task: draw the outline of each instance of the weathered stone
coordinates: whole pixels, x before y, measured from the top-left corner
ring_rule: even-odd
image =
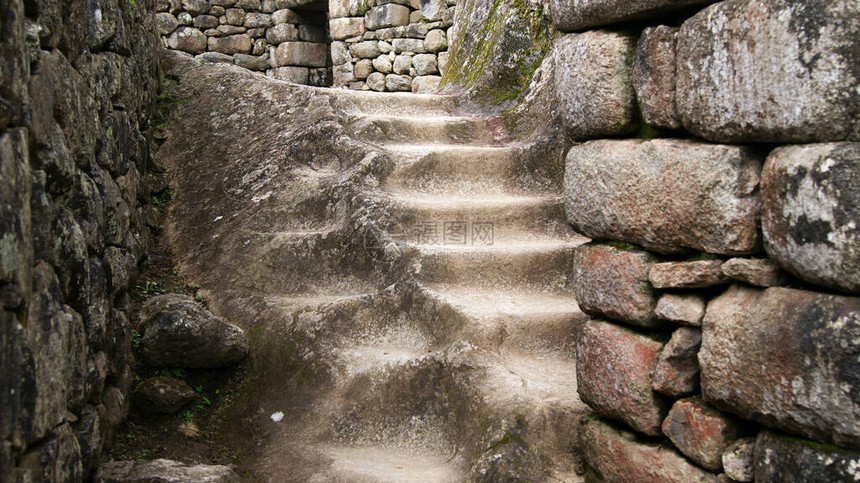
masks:
[[[391,27],[404,26],[409,23],[409,9],[405,6],[394,4],[385,4],[372,8],[365,16],[365,22],[367,29],[374,30]]]
[[[692,5],[709,3],[709,0],[637,0],[633,1],[625,0],[552,0],[551,5],[555,25],[559,30],[567,32],[583,30],[589,28],[643,18],[648,18],[667,11]]]
[[[658,263],[651,266],[649,273],[649,281],[656,289],[680,289],[703,288],[728,283],[721,271],[722,260],[715,259],[684,262],[672,262]]]
[[[365,80],[373,71],[373,66],[371,60],[367,59],[362,59],[355,64],[354,70],[355,74],[355,78],[361,80]]]
[[[135,406],[142,412],[154,414],[174,414],[188,404],[197,399],[198,395],[186,382],[170,377],[158,376],[144,380],[137,388],[135,392]]]
[[[208,42],[209,50],[226,54],[232,54],[241,53],[246,54],[250,53],[252,46],[251,38],[245,34],[240,34],[217,38],[209,37]]]
[[[157,13],[155,17],[156,23],[157,28],[160,35],[165,36],[169,35],[177,29],[179,25],[178,21],[174,15],[164,12],[166,13]]]
[[[637,244],[661,253],[681,252],[689,248],[717,254],[743,254],[755,252],[760,244],[757,221],[760,205],[758,186],[761,161],[754,151],[743,147],[697,143],[683,140],[657,139],[649,141],[632,140],[626,141],[599,140],[573,146],[568,153],[565,175],[565,201],[568,220],[581,234],[598,239],[611,239]]]
[[[298,31],[299,39],[303,41],[325,44],[328,40],[325,29],[314,25],[298,25]]]
[[[176,14],[177,20],[181,26],[191,26],[193,23],[193,17],[187,12],[182,12]]]
[[[360,36],[365,32],[364,18],[332,18],[329,23],[330,34],[332,39],[339,40]]]
[[[380,56],[373,60],[372,63],[374,69],[379,72],[386,74],[392,73],[393,69],[392,62],[388,55],[383,55],[385,56]]]
[[[658,318],[669,321],[682,324],[696,327],[701,326],[701,321],[705,313],[705,301],[702,296],[694,294],[676,295],[678,294],[664,294],[658,299],[655,314]]]
[[[676,100],[679,113],[686,129],[698,136],[717,142],[783,142],[792,143],[822,141],[860,140],[860,64],[857,60],[856,46],[860,38],[860,3],[853,0],[801,0],[793,2],[775,2],[768,0],[746,0],[739,2],[720,2],[705,9],[684,23],[678,36],[677,55]]]
[[[441,78],[440,76],[422,76],[414,78],[412,82],[412,92],[415,93],[423,94],[435,92],[438,88]]]
[[[586,467],[586,481],[613,483],[638,482],[705,483],[718,483],[715,475],[693,465],[682,456],[663,444],[652,442],[640,441],[634,433],[619,429],[596,418],[588,418],[580,431],[580,445]]]
[[[302,21],[301,17],[292,10],[290,9],[282,9],[275,11],[272,15],[272,19],[273,23],[277,25],[286,23],[295,24],[300,24]]]
[[[212,51],[214,52],[205,52],[196,56],[195,55],[195,59],[204,64],[225,63],[232,64],[234,60],[232,55],[225,54]]]
[[[699,379],[699,367],[697,357],[702,338],[700,329],[683,327],[676,330],[669,341],[662,349],[654,369],[654,376],[653,389],[660,393],[675,397],[689,396],[695,392],[698,387]]]
[[[428,32],[424,41],[425,51],[432,53],[437,53],[446,50],[448,46],[446,35],[444,30],[439,29],[435,29]]]
[[[196,17],[195,16],[193,26],[202,29],[209,29],[216,28],[219,24],[218,18],[210,15],[200,15]]]
[[[245,28],[267,28],[272,26],[273,24],[271,15],[263,13],[254,12],[252,13],[246,13],[244,24]]]
[[[348,62],[341,65],[335,64],[332,69],[334,86],[346,86],[350,82],[355,80],[353,67],[352,63]],[[383,83],[384,85],[384,78]]]
[[[394,50],[397,54],[406,53],[420,54],[425,52],[424,42],[419,39],[397,38],[399,39],[393,39],[391,43]]]
[[[578,392],[582,401],[603,416],[623,421],[636,431],[652,436],[661,434],[660,426],[668,410],[668,404],[662,397],[652,391],[652,372],[662,346],[659,342],[614,324],[591,319],[581,328],[576,347],[576,364]]]
[[[374,72],[368,76],[367,81],[367,86],[372,90],[379,92],[385,91],[385,80],[386,76],[379,72]]]
[[[646,123],[657,128],[670,129],[677,129],[681,127],[675,101],[675,49],[678,29],[664,26],[646,28],[639,39],[636,50],[632,80],[636,92],[638,105]]]
[[[755,438],[740,438],[728,446],[724,451],[722,455],[722,464],[724,472],[731,480],[739,482],[750,482],[754,481],[755,463],[754,465]]]
[[[28,452],[21,456],[17,466],[26,474],[22,481],[39,481],[50,482],[83,481],[82,469],[80,457],[80,448],[74,433],[68,423],[63,423],[54,432],[55,436],[39,443],[32,448],[28,448]]]
[[[243,34],[248,30],[243,27],[230,25],[220,25],[217,29],[223,35],[230,35]]]
[[[399,92],[403,91],[407,92],[411,91],[411,85],[412,79],[408,76],[393,74],[388,74],[385,79],[385,86],[387,91],[394,92]]]
[[[240,479],[229,467],[223,466],[192,465],[164,459],[149,461],[116,461],[104,463],[100,466],[98,480],[102,483],[183,483],[193,481],[211,483],[239,483]]]
[[[332,42],[331,47],[331,52],[332,62],[334,66],[339,66],[351,62],[352,58],[346,43],[342,42]]]
[[[412,64],[418,76],[430,75],[438,73],[436,54],[420,54],[413,57]]]
[[[705,468],[715,472],[722,470],[722,453],[732,442],[742,435],[742,429],[740,423],[708,406],[698,398],[678,400],[672,407],[662,426],[663,432],[681,452],[696,463]]]
[[[394,61],[393,66],[394,73],[399,74],[408,74],[412,66],[412,56],[404,55],[397,55]]]
[[[241,9],[235,8],[230,8],[225,11],[225,15],[227,24],[235,26],[243,26],[245,22],[245,11]]]
[[[631,80],[631,74],[636,38],[623,34],[605,31],[591,31],[581,34],[565,35],[555,43],[555,82],[564,128],[574,139],[584,139],[622,134],[631,131],[635,126],[635,94]]]
[[[581,246],[576,248],[573,264],[574,270],[573,280],[574,294],[581,309],[588,314],[595,316],[603,316],[643,327],[654,327],[661,324],[654,317],[656,297],[647,280],[649,265],[659,260],[646,252],[639,250],[628,250],[605,245],[590,245]]]
[[[329,68],[315,68],[313,69],[309,69],[308,85],[322,87],[328,87],[332,85],[333,81],[332,70]]]
[[[142,306],[140,316],[143,323],[143,336],[141,340],[140,352],[146,363],[154,367],[218,368],[231,365],[241,360],[248,354],[248,344],[244,332],[239,328],[222,321],[188,297],[182,295],[168,294],[151,298]]]
[[[393,47],[389,42],[383,41],[379,40],[381,41],[378,41],[378,47],[381,53],[386,54],[387,54],[393,51]]]
[[[796,438],[785,436],[769,431],[761,431],[756,439],[755,452],[755,469],[754,482],[841,482],[856,481],[860,459],[860,453],[828,445],[822,445]]]
[[[247,11],[257,11],[261,10],[261,4],[260,0],[239,0],[234,4],[239,8],[241,8]]]
[[[349,50],[352,56],[363,59],[372,59],[378,57],[380,54],[377,41],[364,41],[349,46]]]
[[[447,51],[443,51],[438,53],[437,58],[439,72],[444,76],[446,74],[449,57],[449,53]]]
[[[444,0],[425,0],[418,3],[422,17],[429,21],[441,20],[447,9],[447,2]]]
[[[298,33],[296,28],[294,25],[285,23],[276,25],[268,29],[266,33],[266,40],[269,44],[278,45],[284,42],[298,40]]]
[[[241,54],[234,54],[233,59],[235,64],[241,67],[257,71],[265,71],[269,66],[269,61],[268,54],[257,56]]]
[[[721,268],[722,273],[727,277],[752,285],[763,287],[779,286],[785,284],[785,278],[779,267],[773,260],[769,259],[739,258],[732,258],[724,263]]]
[[[320,44],[304,42],[296,42],[288,41],[279,45],[276,50],[276,61],[279,66],[325,67],[327,59],[327,46],[324,44]]]
[[[860,293],[860,194],[860,143],[832,143],[814,145],[781,147],[773,151],[767,159],[762,175],[762,224],[767,252],[785,269],[808,282],[846,292]]]
[[[833,442],[842,446],[860,448],[860,365],[856,353],[860,339],[860,298],[837,296],[784,288],[755,289],[741,286],[734,286],[709,304],[703,323],[703,341],[699,356],[703,394],[707,401],[717,407],[763,424],[824,442]]]
[[[309,69],[306,67],[287,66],[274,69],[273,76],[276,79],[294,83],[306,85],[309,79]]]
[[[206,51],[207,47],[207,39],[199,29],[188,27],[180,27],[169,36],[167,40],[168,46],[172,49],[196,54]]]
[[[193,15],[197,15],[204,14],[208,13],[211,7],[208,1],[204,0],[182,0],[182,8],[187,12]]]

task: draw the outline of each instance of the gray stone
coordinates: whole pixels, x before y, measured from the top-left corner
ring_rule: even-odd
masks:
[[[565,35],[555,43],[555,82],[564,130],[577,140],[623,134],[635,129],[635,94],[631,80],[635,40],[632,36],[606,31],[592,31],[581,34]]]
[[[245,11],[241,9],[235,8],[230,8],[225,10],[226,23],[230,25],[237,26],[243,26],[245,22]]]
[[[389,42],[383,41],[379,40],[381,41],[378,41],[378,47],[381,53],[386,54],[387,54],[393,51],[393,47]]]
[[[328,49],[325,44],[320,44],[304,42],[296,42],[288,41],[279,45],[276,50],[276,62],[280,66],[326,67]]]
[[[376,30],[391,27],[404,26],[409,23],[409,8],[404,6],[395,4],[385,4],[372,8],[365,16],[365,23],[368,30]]]
[[[373,66],[371,60],[367,59],[362,59],[356,63],[354,68],[355,78],[361,80],[365,80],[373,71]]]
[[[654,376],[653,389],[658,392],[669,396],[680,397],[692,395],[698,387],[699,379],[699,367],[697,357],[702,338],[700,329],[688,327],[682,327],[673,332],[672,336],[661,352],[654,368]]]
[[[623,483],[628,482],[694,483],[717,483],[717,476],[697,467],[665,444],[649,441],[642,441],[633,433],[619,429],[596,418],[588,418],[582,427],[579,439],[585,465],[585,480],[591,482]]]
[[[306,85],[309,80],[309,69],[306,67],[287,66],[274,69],[273,76],[276,79],[294,83]]]
[[[176,14],[177,20],[182,26],[191,26],[193,23],[193,17],[187,12],[182,12]]]
[[[446,51],[442,52],[439,52],[437,56],[438,61],[438,67],[439,71],[443,76],[446,74],[449,57],[449,53]]]
[[[430,75],[438,73],[436,54],[420,54],[413,57],[412,64],[418,76]]]
[[[643,327],[655,327],[661,324],[653,317],[657,298],[647,280],[649,265],[659,260],[646,252],[639,250],[628,250],[605,245],[590,245],[581,246],[576,248],[573,264],[574,271],[573,276],[574,295],[581,309],[588,314],[595,316],[603,316]]]
[[[349,46],[350,53],[354,57],[364,59],[372,59],[378,57],[380,54],[377,41],[364,41]]]
[[[678,400],[673,406],[662,426],[663,432],[682,453],[699,465],[709,470],[717,472],[722,470],[722,455],[724,450],[742,434],[741,423],[713,409],[697,398]]]
[[[167,40],[168,46],[172,49],[196,54],[206,51],[207,47],[207,39],[199,29],[188,27],[180,27],[170,35]]]
[[[447,9],[447,2],[444,0],[424,0],[420,2],[420,10],[422,17],[429,21],[441,20]]]
[[[247,28],[267,28],[273,26],[272,18],[269,14],[253,12],[254,13],[246,13],[244,25]]]
[[[415,77],[412,82],[412,93],[425,94],[436,92],[441,81],[441,77],[431,75],[425,76]]]
[[[676,100],[679,113],[686,129],[695,135],[717,142],[769,142],[792,143],[824,141],[860,140],[860,64],[857,60],[856,46],[860,40],[860,4],[854,0],[801,0],[790,2],[775,2],[768,0],[747,0],[740,2],[720,2],[705,9],[684,23],[678,36],[676,82]]]
[[[64,423],[54,430],[54,435],[46,440],[40,442],[23,454],[18,462],[17,466],[27,475],[18,481],[37,481],[52,482],[83,481],[83,471],[80,458],[80,447],[71,428],[68,423]]]
[[[182,295],[169,294],[153,297],[143,304],[140,315],[143,325],[143,334],[140,347],[141,356],[146,363],[154,367],[162,367],[215,368],[229,366],[242,360],[248,354],[248,343],[244,333],[240,328],[222,321],[188,297]]]
[[[432,53],[437,53],[446,50],[448,46],[446,35],[444,30],[439,29],[429,30],[425,38],[424,43],[426,51]]]
[[[785,277],[776,262],[770,259],[738,258],[732,258],[724,263],[721,268],[722,273],[727,277],[748,284],[761,287],[767,287],[785,285]]]
[[[392,73],[393,69],[392,62],[389,57],[390,56],[385,55],[376,58],[372,62],[373,68],[377,71],[386,74]]]
[[[265,71],[269,66],[269,59],[268,54],[257,56],[241,54],[234,54],[233,59],[235,64],[241,67],[257,71]]]
[[[352,61],[352,57],[350,53],[346,43],[342,42],[332,42],[331,47],[331,52],[332,62],[334,66],[339,66],[348,63]]]
[[[193,26],[202,29],[211,29],[216,28],[219,24],[218,18],[210,15],[200,15],[196,17],[195,16]]]
[[[261,4],[260,0],[239,0],[234,4],[239,8],[241,8],[247,11],[257,11],[261,10]]]
[[[385,84],[386,90],[392,92],[411,92],[411,88],[412,78],[408,76],[393,74],[386,75]]]
[[[277,25],[286,23],[293,24],[300,24],[302,21],[301,17],[292,10],[288,9],[282,9],[275,11],[272,15],[272,19],[273,23]]]
[[[226,54],[234,54],[238,53],[249,54],[252,48],[252,42],[250,37],[245,34],[239,34],[218,38],[210,37],[208,40],[208,44],[209,50]]]
[[[374,72],[368,76],[367,81],[367,86],[372,90],[379,92],[385,91],[385,84],[386,76],[379,72]]]
[[[657,128],[670,129],[677,129],[681,127],[675,100],[675,50],[678,29],[664,26],[646,28],[639,39],[636,49],[632,81],[636,92],[638,106],[646,123]]]
[[[721,271],[722,259],[683,262],[672,262],[658,263],[651,266],[648,276],[653,287],[659,289],[686,289],[710,287],[728,283]]]
[[[695,294],[687,294],[681,295],[668,293],[663,295],[658,299],[655,314],[658,318],[669,321],[682,324],[696,327],[701,326],[701,321],[705,313],[705,301],[702,296]]]
[[[709,3],[709,0],[552,0],[551,5],[555,27],[564,32],[584,30],[588,28],[655,16],[666,11],[692,5]]]
[[[349,83],[355,80],[353,67],[352,63],[348,62],[340,65],[335,64],[332,69],[333,75],[333,82],[334,86],[345,86]],[[383,83],[384,85],[384,78]]]
[[[568,220],[580,233],[593,238],[617,240],[637,244],[661,253],[681,252],[690,249],[721,254],[745,254],[755,252],[760,245],[757,219],[760,207],[758,184],[762,161],[755,152],[744,147],[698,143],[684,140],[658,139],[649,141],[633,140],[624,141],[602,140],[573,146],[568,153],[565,174],[565,202]]]
[[[412,56],[404,55],[397,55],[394,61],[393,66],[394,73],[399,74],[408,74],[412,66]]]
[[[785,269],[807,282],[842,291],[860,294],[860,181],[860,143],[832,143],[778,148],[768,156],[762,176],[762,225],[767,253]]]
[[[331,38],[335,40],[341,40],[362,35],[365,31],[364,19],[359,17],[360,18],[334,18],[330,20],[329,25]]]
[[[198,398],[198,394],[185,381],[169,377],[157,376],[145,380],[136,388],[134,404],[141,412],[153,414],[175,414],[184,407]]]
[[[157,28],[160,35],[165,36],[169,35],[177,29],[179,25],[179,23],[175,16],[169,13],[157,13],[155,17],[156,23]]]
[[[208,13],[211,7],[208,1],[204,0],[182,0],[182,8],[187,12],[193,15],[197,15],[204,14]]]
[[[860,298],[838,296],[785,288],[754,289],[737,285],[732,287],[709,304],[703,323],[703,341],[699,356],[703,394],[708,402],[719,408],[766,425],[817,440],[854,448],[860,447],[860,365],[856,355],[860,341]]]
[[[581,328],[576,345],[577,390],[582,401],[603,416],[622,421],[635,430],[650,436],[662,435],[660,427],[670,405],[662,397],[652,391],[652,371],[662,347],[661,343],[622,327],[602,321],[590,320]]]
[[[227,63],[231,65],[234,61],[233,57],[234,56],[212,51],[214,52],[205,52],[196,56],[195,55],[195,59],[204,64]]]
[[[295,25],[283,23],[285,24],[279,24],[266,30],[266,40],[269,44],[278,45],[284,42],[298,40],[298,33]]]
[[[399,39],[393,39],[391,43],[394,50],[397,54],[406,53],[424,53],[425,51],[424,42],[420,39],[397,38]]]
[[[755,452],[755,469],[754,482],[843,482],[856,481],[860,462],[860,453],[828,445],[822,445],[812,442],[767,431],[761,431],[756,439]]]
[[[102,464],[99,469],[99,475],[97,481],[101,483],[182,483],[193,482],[220,483],[239,483],[240,479],[231,469],[225,466],[189,465],[180,462],[163,459],[158,459],[151,461],[115,461]]]
[[[724,451],[722,455],[722,464],[724,472],[731,480],[744,483],[754,481],[754,476],[755,466],[754,462],[755,438],[740,438],[728,446]]]
[[[243,34],[248,30],[243,27],[230,25],[220,25],[217,29],[223,35],[230,35]]]

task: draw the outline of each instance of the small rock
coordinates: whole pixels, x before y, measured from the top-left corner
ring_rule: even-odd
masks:
[[[200,15],[194,18],[193,25],[198,28],[203,29],[209,29],[216,28],[219,24],[218,18],[210,15]]]
[[[157,13],[155,18],[156,22],[156,26],[160,35],[165,36],[169,35],[173,32],[179,27],[179,23],[175,16],[169,13]]]
[[[204,14],[208,13],[211,7],[209,3],[205,0],[182,0],[182,8],[187,12],[193,15],[197,15]]]
[[[425,52],[424,42],[420,39],[409,39],[399,38],[393,40],[391,43],[393,48],[396,53],[412,53],[416,54]]]
[[[785,284],[785,277],[775,262],[769,259],[733,258],[724,263],[721,268],[722,273],[727,277],[752,285],[763,287],[779,286]]]
[[[294,24],[300,24],[302,21],[301,17],[292,10],[288,8],[283,8],[285,9],[280,9],[272,13],[272,20],[274,24],[282,24],[287,23]]]
[[[352,58],[346,43],[342,42],[332,42],[331,47],[331,52],[332,62],[334,66],[338,66],[349,63],[351,62]]]
[[[218,483],[239,483],[240,479],[231,469],[225,466],[190,465],[172,460],[159,459],[157,460],[140,462],[136,461],[117,461],[104,463],[100,466],[97,480],[101,483],[180,483],[195,482]]]
[[[349,48],[350,54],[354,57],[365,59],[372,59],[378,57],[381,53],[379,49],[377,41],[364,41],[351,45]]]
[[[231,64],[233,63],[233,56],[216,52],[205,52],[196,56],[195,55],[195,60],[204,64],[226,63]]]
[[[674,397],[681,397],[693,394],[698,386],[699,378],[699,368],[697,356],[701,343],[701,330],[689,327],[683,327],[676,330],[661,352],[654,369],[654,377],[653,390]]]
[[[391,74],[385,77],[385,86],[387,91],[394,92],[411,92],[412,77],[394,74]]]
[[[386,54],[382,56],[378,57],[372,61],[373,67],[376,71],[386,74],[392,73],[393,68],[392,62]]]
[[[424,41],[426,52],[436,53],[446,50],[448,47],[446,35],[444,31],[440,29],[429,30]]]
[[[135,394],[135,406],[142,412],[154,414],[174,414],[186,405],[197,399],[197,394],[186,382],[170,377],[158,376],[144,380],[137,388]]]
[[[367,79],[368,76],[373,72],[373,68],[372,61],[368,59],[362,59],[355,64],[354,73],[355,71],[355,78],[361,80]]]
[[[170,35],[167,40],[169,48],[195,54],[204,52],[207,48],[207,38],[200,30],[192,27],[180,27]]]
[[[368,77],[366,82],[368,87],[373,90],[379,92],[385,91],[385,86],[386,76],[379,72],[372,72]]]
[[[393,66],[394,73],[403,75],[404,74],[408,74],[412,66],[412,56],[402,55],[396,56],[394,61]]]
[[[682,453],[701,466],[712,471],[720,471],[722,467],[722,455],[727,446],[741,436],[742,428],[739,422],[713,409],[697,398],[677,400],[670,411],[662,426],[663,432]]]
[[[722,459],[723,469],[726,475],[734,481],[747,483],[754,481],[755,464],[754,460],[755,442],[755,438],[741,438],[729,445],[722,454]]]
[[[413,79],[412,84],[412,92],[422,94],[435,92],[437,89],[442,78],[438,76],[421,76]]]
[[[727,283],[726,279],[720,269],[723,262],[719,260],[702,260],[689,262],[671,262],[652,264],[649,271],[649,281],[656,289],[681,289],[704,288]]]
[[[697,327],[701,326],[701,322],[705,312],[705,300],[702,296],[694,294],[688,294],[680,295],[667,293],[662,295],[658,300],[655,310],[656,317],[665,320],[686,325]]]
[[[436,54],[419,54],[412,58],[412,64],[418,76],[430,75],[438,73]]]

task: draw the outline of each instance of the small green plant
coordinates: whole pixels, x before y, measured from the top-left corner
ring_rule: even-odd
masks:
[[[156,97],[152,126],[157,130],[164,130],[174,118],[178,107],[183,102],[174,98],[173,92],[177,84],[174,82],[169,82],[162,76],[161,83],[161,90]]]
[[[183,373],[182,369],[176,368],[172,369],[162,369],[160,372],[161,375],[167,377],[181,378],[183,377]]]
[[[191,424],[193,421],[194,415],[192,411],[191,410],[187,410],[182,413],[182,415],[183,419],[186,424]]]
[[[132,329],[132,347],[135,351],[136,350],[140,347],[141,343],[142,336],[140,332],[138,330],[134,329],[133,331]]]
[[[165,291],[158,288],[158,282],[152,281],[146,281],[141,285],[137,285],[136,287],[141,293],[145,295],[159,295],[165,293]]]

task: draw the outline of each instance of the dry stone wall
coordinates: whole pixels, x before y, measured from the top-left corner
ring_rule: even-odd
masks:
[[[567,151],[564,193],[569,223],[594,241],[577,249],[574,284],[580,307],[594,318],[580,329],[576,356],[579,395],[597,414],[583,424],[581,439],[588,481],[855,481],[860,475],[860,306],[860,139],[857,134],[860,104],[860,3],[848,0],[729,0],[704,6],[708,2],[552,0],[553,17],[560,34],[553,47],[556,91],[563,127],[576,143]]]
[[[90,479],[102,451],[129,408],[132,379],[128,289],[138,262],[146,257],[153,206],[147,203],[152,191],[164,189],[150,154],[152,138],[149,123],[157,87],[159,46],[153,18],[154,1],[100,0],[86,1],[0,0],[0,482],[76,482]]]

